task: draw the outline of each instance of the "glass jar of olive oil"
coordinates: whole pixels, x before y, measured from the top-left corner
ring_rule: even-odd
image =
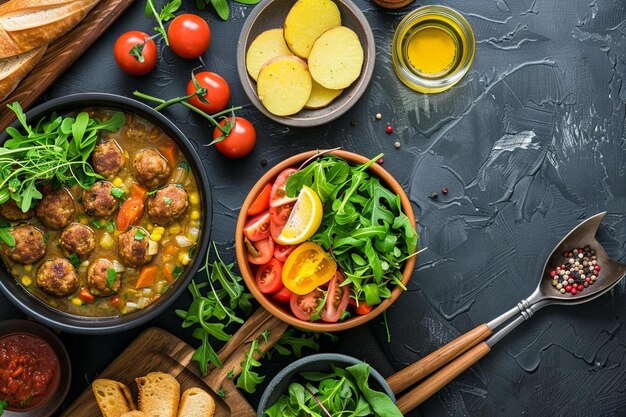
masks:
[[[456,84],[467,72],[473,60],[475,51],[475,38],[471,27],[465,18],[458,12],[448,7],[436,5],[432,5],[419,8],[408,14],[399,24],[394,35],[392,47],[392,57],[394,70],[403,83],[415,90],[424,93],[436,93],[444,91]]]

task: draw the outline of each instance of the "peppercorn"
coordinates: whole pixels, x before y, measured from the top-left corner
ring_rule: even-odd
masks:
[[[434,200],[438,199],[438,194],[436,192],[432,192],[434,193],[431,193],[430,198]]]
[[[266,166],[268,162],[266,159],[261,159],[260,163],[262,166]]]
[[[448,194],[449,191],[448,188],[444,187],[443,189],[442,187],[442,192],[444,195]]]
[[[381,120],[382,119],[382,115],[381,113],[377,113],[375,116],[376,121],[377,120]]]
[[[400,148],[401,146],[401,142],[397,141],[394,143],[395,148]]]
[[[386,129],[386,133],[389,134],[393,133],[394,132],[394,128],[390,125],[387,125]]]

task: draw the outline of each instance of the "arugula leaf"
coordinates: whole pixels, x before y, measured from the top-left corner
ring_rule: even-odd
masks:
[[[8,402],[4,400],[0,400],[0,416],[2,416],[4,411],[4,408],[8,406]]]
[[[370,367],[365,363],[360,363],[346,368],[346,371],[353,375],[361,392],[376,414],[376,415],[388,417],[402,417],[402,414],[392,400],[386,394],[371,389],[368,384],[370,372]]]
[[[254,393],[256,390],[256,386],[265,380],[265,376],[261,376],[256,372],[252,370],[255,367],[260,367],[261,363],[253,357],[258,349],[258,341],[256,338],[252,343],[252,344],[246,356],[245,360],[241,363],[242,371],[236,382],[236,386],[249,393]]]
[[[74,267],[75,269],[81,263],[79,258],[76,253],[71,253],[68,258],[68,259],[70,262]]]
[[[107,285],[110,289],[111,288],[115,281],[117,277],[117,274],[114,268],[108,268],[106,272],[107,274]]]
[[[11,233],[10,235],[11,226],[6,226],[8,227],[0,227],[0,240],[1,240],[11,248],[15,247],[16,243],[15,239]]]
[[[134,237],[134,239],[140,241],[144,239],[145,235],[145,233],[143,229],[139,228],[137,228]]]
[[[114,187],[111,190],[111,195],[119,199],[124,197],[125,196],[125,192],[122,188]]]

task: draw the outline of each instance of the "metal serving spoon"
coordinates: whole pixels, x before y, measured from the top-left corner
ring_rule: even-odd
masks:
[[[610,259],[595,237],[597,231],[607,212],[602,212],[585,220],[565,236],[552,252],[545,263],[543,273],[537,288],[528,298],[524,299],[515,307],[489,322],[481,325],[445,345],[436,351],[388,378],[388,382],[394,393],[400,393],[424,378],[430,375],[428,379],[412,389],[398,400],[398,405],[401,410],[410,410],[423,402],[487,354],[493,345],[543,307],[555,304],[569,305],[580,304],[597,298],[609,291],[626,275],[626,265]],[[562,264],[563,252],[586,246],[596,251],[598,265],[602,266],[601,274],[596,282],[575,295],[568,293],[562,294],[552,286],[550,272],[558,265]],[[493,335],[493,331],[514,317],[519,316]]]

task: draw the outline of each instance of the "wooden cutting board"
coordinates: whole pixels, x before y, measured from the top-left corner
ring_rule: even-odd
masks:
[[[259,350],[254,357],[260,357],[280,338],[288,326],[260,307],[245,323],[233,337],[218,353],[224,365],[220,368],[212,369],[206,377],[202,377],[195,363],[190,363],[194,348],[170,333],[157,328],[150,328],[145,331],[101,373],[100,377],[117,380],[124,383],[131,388],[134,398],[137,398],[136,378],[154,371],[166,372],[177,378],[181,385],[181,392],[187,388],[196,387],[202,388],[211,394],[216,401],[216,417],[253,417],[257,414],[234,384],[236,377],[228,379],[227,374],[232,370],[237,377],[241,371],[241,365],[253,340],[260,338],[262,332],[269,330],[270,334],[267,342],[259,344]],[[101,415],[90,386],[75,401],[62,415],[62,417],[95,417]],[[222,398],[218,394],[220,390],[224,392]]]
[[[44,55],[31,72],[10,95],[7,99],[0,103],[0,131],[4,131],[15,119],[14,114],[5,107],[9,104],[18,100],[24,109],[30,108],[33,104],[46,89],[86,51],[128,7],[135,0],[101,0],[76,27],[64,36],[51,43]],[[0,0],[0,4],[6,1]]]

